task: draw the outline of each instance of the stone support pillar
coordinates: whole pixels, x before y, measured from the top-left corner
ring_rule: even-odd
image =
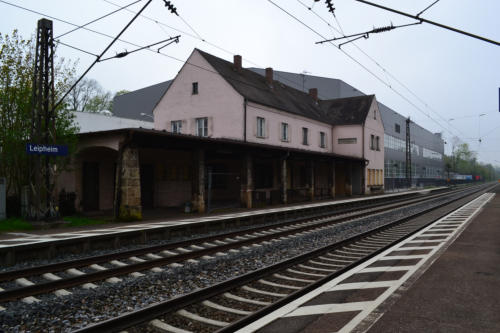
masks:
[[[251,153],[247,153],[245,157],[246,181],[247,179],[246,190],[246,197],[245,199],[247,208],[252,208],[253,206],[253,192],[254,188],[253,173],[253,161]]]
[[[331,188],[331,197],[334,199],[336,195],[336,188],[335,190],[336,183],[335,178],[336,174],[335,172],[336,164],[334,160],[331,163],[331,175],[332,179]]]
[[[315,168],[314,161],[311,160],[309,164],[310,169],[309,176],[310,180],[309,181],[310,186],[309,190],[310,200],[313,201],[314,201],[315,195]]]
[[[199,213],[203,213],[206,211],[205,198],[205,151],[200,149],[197,151],[198,171],[197,173],[198,179],[197,185],[198,183],[196,202],[197,209]]]
[[[120,185],[120,194],[119,217],[120,220],[138,220],[142,219],[141,195],[140,172],[139,156],[137,148],[127,147],[122,150],[122,153],[120,167],[121,178]]]
[[[345,180],[346,187],[345,192],[346,190],[346,196],[352,196],[352,170],[353,166],[352,162],[347,162],[346,165],[346,182]]]
[[[287,204],[287,186],[288,188],[287,179],[287,159],[283,159],[281,164],[281,169],[282,169],[281,173],[282,193],[282,202],[283,204]]]

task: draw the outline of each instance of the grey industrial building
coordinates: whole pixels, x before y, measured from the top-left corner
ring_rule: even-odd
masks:
[[[444,155],[444,142],[440,133],[433,133],[411,121],[410,126],[410,138],[412,149],[411,159],[412,163],[412,186],[433,185],[440,185],[446,182],[443,159]],[[385,189],[390,190],[407,186],[406,177],[406,118],[400,114],[379,102],[379,108],[384,126],[385,136],[385,160],[384,175]],[[274,71],[274,78],[289,86],[306,92],[312,88],[318,88],[318,99],[330,99],[360,96],[366,95],[352,86],[339,79],[328,78],[309,75],[278,71]],[[152,110],[170,84],[171,80],[115,97],[113,111],[115,116],[152,121]],[[249,68],[261,75],[265,75],[265,69]]]

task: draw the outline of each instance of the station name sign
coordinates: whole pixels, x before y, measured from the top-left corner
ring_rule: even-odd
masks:
[[[55,145],[39,144],[27,143],[26,146],[26,150],[27,154],[32,155],[43,155],[60,156],[64,156],[68,155],[68,146],[64,145]]]

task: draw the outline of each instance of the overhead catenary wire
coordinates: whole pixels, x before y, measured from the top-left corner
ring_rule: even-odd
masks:
[[[137,3],[143,1],[141,0],[136,0],[136,1],[121,7],[111,12],[97,18],[87,23],[70,30],[54,38],[58,39],[62,37],[78,30],[84,27],[103,19],[112,15],[133,5]]]
[[[79,28],[79,25],[73,23],[56,17],[27,8],[18,5],[12,4],[4,0],[0,0],[0,2],[10,5],[17,8],[50,18],[54,20],[59,21]],[[190,63],[186,61],[164,53],[155,51],[150,49],[145,49],[156,54],[159,54],[166,57],[176,61],[197,67],[203,70],[215,73],[220,75],[220,73],[212,71],[212,70],[198,66],[198,65]],[[114,37],[102,32],[86,27],[81,27],[83,29],[96,34],[112,39]],[[350,58],[357,63],[380,81],[386,85],[388,84],[379,78],[368,69],[351,56],[347,54],[346,55]],[[435,120],[417,107],[403,96],[389,86],[393,90],[404,99],[428,117],[434,122],[436,122]],[[143,47],[139,45],[119,38],[118,41],[130,45],[137,47]],[[288,81],[298,84],[299,83],[289,80]],[[241,81],[242,84],[248,84],[245,82]],[[226,50],[225,52],[233,54]],[[322,36],[317,33],[320,37],[324,37],[323,36]],[[442,127],[438,122],[437,124]],[[258,64],[254,64],[260,67]],[[256,88],[261,88],[257,87],[253,86]],[[107,2],[109,1],[103,0]],[[446,129],[448,132],[450,131]],[[309,27],[313,31],[313,30]]]
[[[126,51],[119,53],[114,56],[99,59],[98,62],[101,62],[116,58],[122,58],[136,52],[146,49],[148,49],[154,46],[164,43],[166,43],[166,44],[157,49],[157,53],[158,52],[165,47],[173,43],[178,43],[180,36],[180,35],[173,37],[141,47],[131,51]]]
[[[438,112],[431,107],[405,84],[383,66],[376,60],[362,49],[355,43],[352,44],[364,55],[369,59],[378,67],[383,71],[383,73],[390,77],[400,85],[422,104],[432,112],[438,116],[443,122],[464,136],[468,136],[460,130],[454,126],[447,120]],[[302,6],[306,8],[312,13],[326,24],[333,30],[338,33],[345,36],[344,30],[343,30],[339,20],[335,14],[334,17],[339,29],[337,29],[331,25],[331,24],[318,14],[310,7],[309,7],[300,0],[297,0]],[[437,124],[455,137],[456,135],[442,125]],[[423,112],[431,121],[436,122],[436,120],[431,117],[430,114]]]
[[[484,37],[471,33],[449,26],[433,21],[425,19],[419,16],[414,15],[394,9],[375,3],[369,1],[363,0],[354,0],[362,3],[372,6],[388,11],[404,16],[415,19],[420,20],[425,23],[426,23],[448,30],[480,40],[489,43],[493,44],[500,47],[500,42],[495,41],[491,39]]]
[[[415,16],[418,17],[433,6],[441,0],[435,0],[435,1],[420,12]]]
[[[439,127],[447,131],[451,134],[454,135],[450,130],[446,128],[419,107],[405,96],[395,89],[389,84],[355,58],[342,49],[340,49],[332,42],[328,42],[338,50],[344,54],[383,84],[386,86],[412,106],[417,110],[425,115],[430,119],[434,121]],[[323,39],[328,39],[317,31],[299,19],[294,15],[277,4],[272,0],[266,0],[299,23]]]
[[[217,49],[227,54],[232,55],[237,54],[211,42],[204,38],[180,15],[178,15],[181,20],[189,27],[194,34],[181,30],[165,23],[143,14],[139,16],[154,23],[162,28],[165,27],[173,30],[183,34],[194,39],[200,40],[204,43]],[[275,75],[285,81],[292,83],[298,87],[302,84],[300,82],[289,79],[284,76],[277,74]],[[244,58],[244,61],[258,67],[262,68],[266,67],[254,62],[247,58]],[[110,0],[101,0],[104,2],[114,6],[119,7],[119,5]],[[318,97],[321,99],[329,99],[319,93]],[[132,10],[127,8],[125,10],[131,13],[135,14],[136,12]]]
[[[394,26],[391,22],[391,25],[389,26],[374,28],[372,30],[354,34],[348,35],[344,35],[340,37],[336,37],[316,42],[316,44],[321,44],[333,41],[351,38],[351,37],[355,37],[359,36],[367,38],[370,34],[386,32],[400,28],[416,25],[421,24],[421,22],[414,22],[416,23],[412,23]],[[340,46],[342,44],[339,44],[339,48]]]
[[[250,86],[256,89],[268,91],[265,88],[251,84],[243,80],[239,80],[225,75],[216,71],[210,69],[196,64],[191,63],[188,61],[177,58],[177,57],[153,50],[149,48],[144,49],[153,53],[158,54],[183,64],[189,65],[208,72],[219,75],[230,81],[238,82],[242,84]],[[31,9],[25,8],[14,4],[14,7],[53,19],[53,20],[63,22],[63,23],[75,26],[80,26],[67,20],[62,19],[49,15],[45,13],[35,11]],[[106,37],[110,39],[116,38],[108,34],[86,27],[81,28],[90,32]],[[132,42],[119,38],[117,40],[123,43],[133,46],[138,47],[142,47],[142,46]],[[7,2],[3,0],[0,0],[0,2]]]

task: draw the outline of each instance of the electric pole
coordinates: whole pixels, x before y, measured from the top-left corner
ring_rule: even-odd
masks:
[[[412,172],[411,167],[411,151],[410,130],[410,125],[411,121],[409,117],[406,120],[406,178],[409,189],[410,188],[412,184],[411,173]]]
[[[30,142],[47,145],[55,142],[55,110],[53,109],[54,101],[54,61],[53,25],[52,21],[45,19],[40,19],[38,22],[34,69],[31,123]],[[35,154],[30,156],[29,185],[29,193],[27,217],[34,220],[48,219],[54,216],[55,212],[53,202],[53,178],[51,174],[50,155]]]

